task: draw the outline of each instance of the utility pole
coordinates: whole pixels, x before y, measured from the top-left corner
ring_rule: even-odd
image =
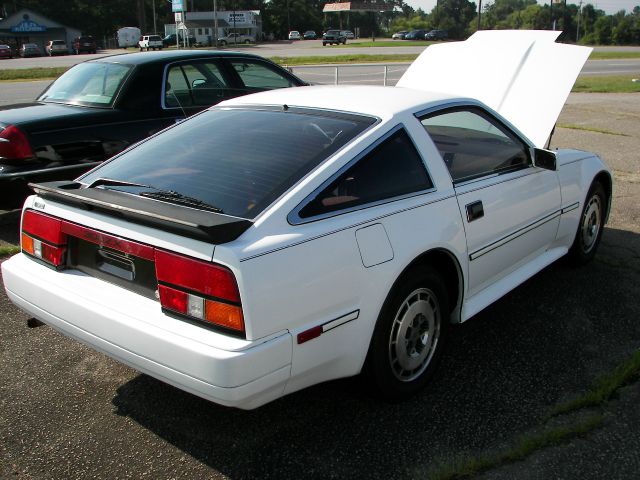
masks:
[[[155,7],[155,0],[152,0],[152,5],[153,23],[153,28],[154,34],[157,34],[156,16]]]
[[[217,7],[217,0],[213,0],[213,5],[214,25],[214,32],[213,32],[216,50],[217,49],[219,48],[218,41],[218,28]]]
[[[580,0],[579,6],[578,17],[577,26],[576,39],[576,43],[578,43],[580,35],[580,30],[581,14],[582,0]]]
[[[479,31],[481,28],[481,16],[482,0],[479,0],[478,13],[477,27],[477,31]]]

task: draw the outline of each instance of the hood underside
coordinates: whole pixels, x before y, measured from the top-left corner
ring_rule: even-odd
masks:
[[[579,73],[591,52],[592,48],[554,43],[561,31],[498,30],[477,32],[464,42],[452,42],[430,46],[415,60],[398,82],[396,86],[421,90],[436,91],[479,100],[505,117],[537,147],[544,147],[551,133],[564,104]]]

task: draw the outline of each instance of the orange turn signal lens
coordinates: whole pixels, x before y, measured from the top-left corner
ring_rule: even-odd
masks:
[[[205,319],[214,324],[238,331],[244,331],[244,321],[241,307],[218,302],[210,300],[205,300]]]
[[[23,251],[30,254],[30,255],[34,255],[34,243],[33,238],[23,233],[22,232],[21,239],[21,246]]]

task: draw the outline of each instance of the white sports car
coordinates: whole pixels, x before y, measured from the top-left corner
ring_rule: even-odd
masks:
[[[428,47],[395,87],[306,87],[266,92],[227,101],[136,145],[73,182],[39,184],[24,206],[21,227],[22,252],[2,264],[5,287],[11,300],[35,318],[143,372],[214,402],[249,409],[313,384],[366,371],[372,383],[386,398],[401,399],[423,387],[434,371],[451,323],[463,322],[565,254],[580,264],[594,257],[610,207],[613,185],[610,171],[597,155],[577,150],[545,150],[558,114],[591,49],[554,43],[559,32],[479,32],[466,41]]]

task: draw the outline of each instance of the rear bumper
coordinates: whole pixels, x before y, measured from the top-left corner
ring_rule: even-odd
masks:
[[[2,263],[3,278],[8,297],[20,308],[64,334],[80,341],[138,370],[191,393],[220,404],[247,409],[255,408],[282,395],[290,373],[292,349],[292,341],[289,333],[284,333],[262,341],[251,342],[232,338],[167,316],[162,313],[158,302],[140,296],[121,288],[75,271],[57,272],[41,265],[21,253]]]

